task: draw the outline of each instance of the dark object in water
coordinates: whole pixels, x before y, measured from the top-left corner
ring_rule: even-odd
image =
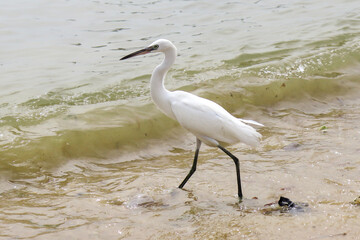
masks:
[[[261,212],[265,215],[267,215],[279,213],[283,214],[284,213],[296,214],[299,213],[309,212],[310,210],[307,203],[295,202],[293,202],[289,199],[285,197],[281,196],[277,203],[275,202],[269,203],[264,205],[264,208],[261,209]]]
[[[360,206],[360,196],[358,197],[353,201],[351,203],[354,205]]]
[[[286,206],[290,209],[295,207],[296,206],[295,203],[294,203],[289,199],[281,196],[278,202],[279,206]]]

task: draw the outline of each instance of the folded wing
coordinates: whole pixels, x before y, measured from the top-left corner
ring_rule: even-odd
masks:
[[[252,124],[260,126],[264,126],[263,125],[252,120],[237,119],[219,105],[211,101],[186,92],[178,91],[174,91],[170,100],[173,113],[180,125],[195,135],[204,142],[210,145],[216,145],[220,142],[231,143],[242,142],[251,146],[256,146],[259,142],[261,135],[252,127],[246,124]]]

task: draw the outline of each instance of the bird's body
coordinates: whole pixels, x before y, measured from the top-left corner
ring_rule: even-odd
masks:
[[[193,167],[188,175],[179,187],[182,188],[190,177],[195,172],[196,168],[197,158],[201,143],[202,142],[210,146],[218,147],[231,157],[234,161],[237,167],[238,187],[238,194],[241,199],[242,196],[240,178],[240,173],[237,158],[221,146],[220,143],[224,143],[233,144],[238,142],[242,142],[251,146],[256,146],[259,142],[261,135],[252,127],[246,124],[252,124],[262,126],[263,125],[252,120],[245,120],[236,118],[229,113],[222,107],[216,103],[184,91],[168,91],[164,86],[164,80],[167,72],[175,61],[176,55],[176,48],[169,40],[161,39],[156,41],[146,48],[126,56],[121,59],[122,60],[135,56],[152,52],[163,52],[165,55],[163,62],[154,69],[150,82],[151,88],[151,97],[160,110],[169,117],[178,121],[181,126],[195,135],[197,139],[197,144]]]
[[[169,93],[170,97],[169,99],[174,119],[178,121],[180,125],[192,133],[205,144],[215,147],[219,145],[219,142],[224,143],[233,144],[239,142],[245,143],[251,146],[255,146],[259,143],[259,139],[261,136],[255,129],[243,122],[244,120],[236,118],[226,111],[226,110],[216,103],[189,93],[181,91],[177,91]]]

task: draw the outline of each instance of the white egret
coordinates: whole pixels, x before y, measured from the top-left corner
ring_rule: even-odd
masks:
[[[151,95],[152,99],[159,109],[170,118],[178,121],[180,125],[192,133],[196,136],[196,149],[192,167],[190,171],[183,181],[178,187],[182,189],[196,170],[197,161],[200,147],[202,142],[210,146],[217,147],[233,159],[236,167],[238,190],[238,195],[240,199],[243,197],[241,185],[239,160],[219,143],[225,143],[232,144],[240,142],[253,146],[258,145],[261,135],[255,129],[247,124],[251,124],[264,126],[256,121],[236,118],[229,113],[217,103],[183,91],[168,91],[164,86],[164,81],[166,74],[174,62],[177,54],[177,49],[169,40],[159,39],[145,48],[130,54],[120,59],[121,60],[127,59],[136,56],[154,52],[160,52],[164,53],[165,57],[161,64],[156,67],[152,74],[150,82]]]

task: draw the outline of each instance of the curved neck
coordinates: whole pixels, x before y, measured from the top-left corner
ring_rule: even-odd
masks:
[[[169,48],[168,50],[164,52],[165,56],[161,64],[157,66],[154,70],[152,74],[150,83],[151,95],[152,99],[159,109],[163,112],[168,116],[172,118],[174,117],[172,112],[171,109],[169,99],[169,94],[170,92],[166,89],[164,85],[164,81],[166,74],[172,65],[175,61],[176,55],[176,49],[175,47],[173,48]]]

